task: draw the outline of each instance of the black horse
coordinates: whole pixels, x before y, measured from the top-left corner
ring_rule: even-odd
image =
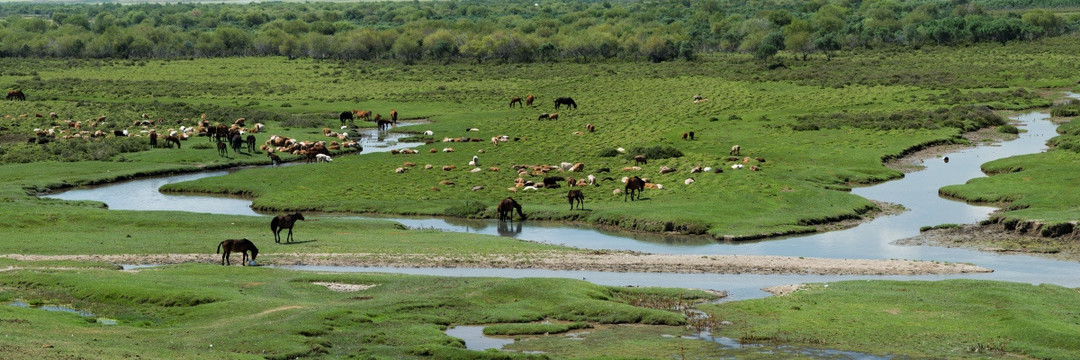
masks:
[[[254,153],[256,148],[256,138],[254,135],[250,134],[246,137],[246,142],[247,148],[249,152]]]
[[[339,119],[340,121],[342,126],[346,126],[346,122],[347,120],[350,125],[354,124],[354,116],[353,112],[349,111],[345,111],[341,113],[340,112]]]
[[[571,98],[567,97],[556,98],[554,102],[556,111],[562,105],[566,105],[567,109],[571,108],[576,109],[577,105],[575,101]]]
[[[575,203],[577,203],[579,210],[583,210],[583,204],[584,196],[581,190],[570,190],[567,196],[570,206],[571,212],[574,208]]]
[[[512,222],[513,211],[516,210],[520,218],[523,220],[527,217],[522,213],[521,206],[516,201],[509,197],[500,202],[497,208],[499,216],[499,220],[502,221],[510,220]]]
[[[229,141],[234,153],[239,154],[243,148],[244,142],[238,131],[230,136]]]
[[[638,201],[644,188],[645,183],[640,177],[634,176],[627,180],[626,184],[624,188],[624,203],[626,200],[626,195],[630,195],[630,200],[633,201],[635,191],[637,194]]]
[[[287,242],[291,242],[293,238],[293,231],[292,231],[295,221],[300,220],[306,220],[301,213],[297,212],[298,213],[276,216],[271,223],[271,229],[275,236],[275,242],[280,244],[280,231],[287,228],[289,231],[286,238]]]
[[[243,265],[248,265],[248,254],[249,250],[251,254],[250,258],[252,262],[255,260],[259,251],[250,240],[246,239],[230,239],[220,242],[217,251],[220,254],[224,248],[224,252],[222,255],[222,265],[231,265],[230,259],[230,252],[240,252],[242,255]]]

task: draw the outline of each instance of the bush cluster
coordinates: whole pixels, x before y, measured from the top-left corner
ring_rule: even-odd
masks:
[[[849,113],[813,114],[795,117],[795,123],[790,125],[792,129],[800,131],[810,131],[824,128],[833,129],[844,127],[885,130],[902,129],[935,129],[943,127],[951,127],[961,129],[965,131],[972,131],[992,126],[1006,125],[1006,119],[996,114],[986,106],[955,106],[951,108],[941,108],[931,111],[917,110],[913,109],[891,113]]]
[[[1051,115],[1057,117],[1071,117],[1080,116],[1080,100],[1073,99],[1061,104],[1053,106],[1051,110]]]
[[[637,155],[642,155],[649,159],[661,159],[682,157],[683,153],[674,147],[666,146],[655,146],[651,147],[634,147],[627,152],[626,159],[631,160]]]
[[[61,141],[51,141],[45,144],[13,144],[8,146],[0,147],[0,163],[6,164],[15,163],[25,163],[47,161],[73,162],[80,161],[106,161],[121,153],[141,151],[149,149],[148,143],[145,138],[124,137],[111,137],[98,139],[69,139]]]

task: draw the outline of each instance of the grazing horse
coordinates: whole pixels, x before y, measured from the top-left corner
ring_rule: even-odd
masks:
[[[532,105],[534,101],[534,96],[531,94],[530,94],[526,97],[525,102],[525,106],[532,107]]]
[[[398,118],[398,112],[395,110],[391,110],[390,114],[392,123],[396,125]]]
[[[636,192],[638,200],[640,200],[641,193],[645,186],[645,182],[637,176],[633,176],[628,179],[625,185],[624,190],[624,203],[626,200],[626,195],[630,195],[630,200],[633,201],[634,199],[634,193]]]
[[[271,223],[271,229],[275,236],[275,242],[280,244],[280,231],[287,228],[289,231],[286,238],[287,242],[291,242],[293,238],[293,226],[296,220],[306,220],[301,213],[297,212],[298,213],[276,216]]]
[[[347,111],[343,111],[345,112],[340,113],[339,118],[340,121],[342,126],[345,126],[347,120],[350,125],[354,123],[354,116],[353,112]]]
[[[522,213],[521,206],[516,201],[509,197],[502,200],[497,207],[498,212],[500,221],[504,221],[509,219],[512,223],[512,216],[515,208],[520,218],[523,220],[527,217]]]
[[[210,125],[206,127],[206,134],[208,138],[211,142],[215,140],[217,131],[217,127],[215,126]]]
[[[736,145],[732,146],[730,152],[729,150],[729,155],[739,155],[741,148],[739,145]]]
[[[155,149],[158,145],[157,140],[158,136],[156,132],[152,131],[149,134],[149,140],[150,146]]]
[[[548,117],[549,120],[558,120],[559,113],[550,113]]]
[[[563,97],[561,98],[557,98],[554,103],[555,105],[555,109],[557,110],[559,109],[561,105],[566,105],[568,109],[571,107],[574,109],[577,109],[577,105],[575,101],[571,98],[567,97]]]
[[[541,115],[540,113],[538,120],[550,119],[550,114],[546,113],[542,113]]]
[[[276,166],[282,163],[282,159],[280,157],[273,153],[268,152],[268,156],[270,157],[273,166]]]
[[[26,97],[24,93],[23,93],[21,89],[16,89],[14,90],[10,90],[8,91],[6,96],[6,100],[12,100],[25,101]]]
[[[216,141],[220,142],[228,140],[229,133],[229,129],[227,126],[223,125],[218,125],[217,127],[215,139]]]
[[[510,108],[513,108],[516,103],[519,107],[522,107],[522,98],[518,97],[513,97],[510,102],[509,105]]]
[[[371,116],[371,111],[362,110],[358,110],[354,109],[355,110],[352,110],[356,117],[356,118],[363,119],[367,121],[372,121]]]
[[[173,135],[172,135],[165,137],[165,144],[166,146],[171,148],[171,144],[174,142],[179,150],[182,146],[178,137]]]
[[[251,261],[255,260],[259,251],[251,241],[245,238],[243,239],[230,239],[220,242],[217,251],[220,254],[224,248],[222,256],[222,265],[232,265],[229,258],[231,252],[240,252],[242,255],[243,265],[248,265],[248,252],[252,253],[250,257]]]
[[[581,190],[569,190],[567,197],[570,204],[570,210],[572,211],[574,207],[575,201],[578,205],[579,210],[583,210],[583,204],[584,196]]]
[[[224,142],[218,142],[217,145],[217,149],[219,153],[219,156],[224,157],[228,156],[227,155],[227,148]]]

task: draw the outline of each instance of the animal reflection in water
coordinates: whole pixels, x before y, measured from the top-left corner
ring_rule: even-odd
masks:
[[[230,239],[220,242],[216,252],[222,253],[221,265],[231,265],[230,258],[230,254],[233,252],[238,252],[242,254],[243,265],[245,266],[249,265],[248,258],[248,252],[250,252],[250,260],[254,262],[259,251],[251,241],[245,238],[246,239]]]
[[[497,233],[501,236],[515,236],[522,233],[522,222],[517,222],[517,223],[499,220],[497,227]]]

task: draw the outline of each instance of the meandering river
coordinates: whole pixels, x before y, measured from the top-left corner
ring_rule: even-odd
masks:
[[[921,226],[949,223],[972,223],[985,219],[994,209],[941,198],[937,194],[938,188],[983,176],[979,165],[995,159],[1044,151],[1046,141],[1057,134],[1044,113],[1029,113],[1015,117],[1024,131],[1016,140],[964,149],[948,154],[949,163],[934,158],[924,162],[925,169],[907,174],[904,178],[852,190],[856,194],[871,199],[901,204],[909,210],[898,215],[880,217],[850,229],[785,238],[743,242],[720,242],[701,236],[671,236],[603,231],[585,226],[528,221],[501,228],[495,220],[472,220],[433,218],[377,217],[397,221],[412,228],[433,228],[455,231],[507,236],[525,240],[593,249],[629,250],[666,254],[703,254],[767,255],[839,258],[927,260],[970,263],[992,269],[993,273],[979,274],[919,276],[855,276],[627,273],[515,269],[423,268],[414,269],[363,267],[354,268],[303,266],[289,267],[300,270],[384,272],[449,276],[550,277],[578,278],[604,285],[667,286],[728,290],[731,300],[768,296],[760,288],[774,285],[859,279],[878,279],[931,280],[951,278],[989,279],[1030,283],[1048,283],[1080,288],[1080,264],[1023,255],[1008,255],[970,250],[925,246],[904,246],[891,244],[897,240],[917,235]],[[250,208],[251,200],[223,197],[162,194],[157,190],[164,184],[226,174],[228,170],[143,179],[95,187],[75,189],[45,197],[70,200],[94,200],[106,203],[111,210],[173,210],[263,217]],[[417,144],[396,143],[397,134],[383,141],[367,140],[363,148],[365,153],[413,146]],[[377,133],[369,132],[364,138],[375,139]],[[363,216],[343,216],[347,218],[371,219]]]

